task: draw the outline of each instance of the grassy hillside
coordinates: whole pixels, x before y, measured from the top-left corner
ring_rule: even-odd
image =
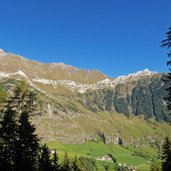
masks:
[[[39,115],[33,117],[33,122],[37,128],[37,133],[41,136],[43,140],[48,141],[52,140],[57,141],[64,143],[70,143],[74,144],[79,143],[83,143],[87,141],[99,141],[99,133],[103,134],[105,139],[105,143],[112,143],[116,144],[118,141],[118,136],[122,136],[121,137],[125,145],[130,144],[135,146],[139,146],[143,144],[148,144],[155,146],[162,143],[162,141],[166,133],[171,134],[171,128],[169,124],[163,121],[157,122],[152,118],[144,118],[143,114],[138,116],[130,115],[128,117],[122,114],[119,114],[115,111],[98,111],[94,112],[90,110],[84,105],[83,101],[82,96],[76,93],[70,94],[65,94],[57,95],[52,97],[38,92],[38,105]],[[0,91],[1,95],[1,101],[4,101],[6,95],[5,91],[11,88],[11,87],[15,82],[14,80],[2,79],[0,83],[1,83]]]
[[[103,132],[107,143],[117,143],[118,133],[119,132],[121,137],[123,140],[124,144],[131,144],[137,146],[144,144],[149,144],[153,145],[160,144],[167,132],[171,137],[171,126],[167,123],[163,121],[157,122],[152,119],[146,121],[143,116],[127,118],[127,117],[121,114],[104,112],[94,113],[87,112],[86,114],[80,114],[75,112],[75,116],[71,113],[67,114],[60,112],[56,116],[50,115],[37,116],[33,121],[36,125],[37,129],[37,133],[46,140],[52,140],[59,141],[65,143],[82,143],[88,141],[98,141],[99,137],[99,132]]]
[[[101,142],[88,142],[81,144],[74,145],[72,144],[64,144],[53,141],[48,142],[48,144],[51,149],[57,149],[58,154],[61,160],[62,160],[63,157],[66,150],[68,153],[70,158],[74,158],[75,154],[78,157],[82,156],[90,158],[95,160],[99,171],[105,171],[104,166],[108,165],[110,169],[108,170],[113,170],[114,168],[114,163],[111,161],[100,161],[98,158],[106,155],[110,153],[117,161],[117,163],[124,164],[128,166],[132,165],[136,167],[139,171],[147,171],[150,167],[151,161],[155,160],[155,159],[157,155],[157,149],[152,147],[142,146],[137,148],[132,146],[122,146],[111,144],[104,144]]]

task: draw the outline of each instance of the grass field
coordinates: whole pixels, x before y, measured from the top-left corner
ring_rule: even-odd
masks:
[[[129,146],[124,147],[114,144],[103,144],[102,142],[96,143],[98,142],[88,142],[81,144],[74,145],[72,144],[63,144],[53,141],[48,142],[49,149],[57,149],[59,157],[62,161],[65,151],[67,151],[70,159],[74,158],[75,154],[78,157],[83,156],[91,158],[96,160],[96,164],[98,168],[99,171],[103,171],[105,170],[104,166],[110,167],[109,168],[109,170],[114,170],[114,163],[111,161],[100,161],[96,158],[101,157],[105,155],[110,153],[117,161],[117,163],[125,164],[129,166],[131,165],[136,166],[136,168],[140,171],[146,171],[150,169],[150,165],[152,160],[156,158],[154,157],[157,156],[157,150],[151,147],[142,146],[138,148],[133,148],[135,147]]]

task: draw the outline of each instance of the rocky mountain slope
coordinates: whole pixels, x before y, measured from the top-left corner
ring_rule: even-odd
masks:
[[[46,64],[34,61],[29,60],[18,55],[13,54],[4,52],[1,48],[0,53],[0,70],[4,72],[9,74],[18,72],[19,71],[26,74],[29,79],[33,79],[62,80],[66,80],[75,81],[79,83],[95,83],[100,80],[107,78],[104,74],[98,71],[94,70],[81,70],[77,68],[67,65],[63,63],[56,63]]]
[[[8,90],[17,80],[26,80],[38,93],[40,115],[36,116],[33,120],[37,127],[37,132],[45,141],[54,140],[69,143],[81,143],[90,140],[97,140],[103,138],[104,143],[117,143],[120,136],[123,138],[125,143],[133,143],[138,144],[142,142],[156,142],[158,138],[162,140],[162,135],[171,127],[166,123],[158,123],[160,128],[149,120],[154,119],[160,121],[170,121],[170,118],[166,109],[164,100],[163,99],[166,95],[165,87],[162,80],[163,74],[150,71],[146,69],[133,74],[116,78],[110,78],[98,71],[94,70],[83,70],[61,63],[45,64],[29,60],[20,56],[0,50],[0,88],[1,102],[3,98],[4,92]],[[157,134],[155,129],[159,129]]]

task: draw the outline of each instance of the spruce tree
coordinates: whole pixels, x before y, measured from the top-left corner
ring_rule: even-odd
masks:
[[[171,115],[171,50],[169,50],[169,52],[167,54],[169,59],[167,63],[167,64],[169,68],[169,74],[168,72],[164,80],[165,84],[167,88],[166,89],[168,93],[167,98],[166,96],[165,100],[167,104],[167,107]],[[167,38],[166,39],[162,41],[162,47],[165,47],[169,49],[171,48],[171,27],[170,27],[168,32],[165,34],[167,34]]]
[[[39,160],[39,166],[38,170],[41,171],[52,171],[53,168],[51,159],[50,158],[50,151],[46,144],[44,144],[41,148],[41,152]]]
[[[52,161],[53,171],[59,171],[60,169],[59,159],[57,154],[56,150],[54,150],[53,157]]]
[[[171,167],[171,142],[168,137],[167,135],[164,142],[164,143],[162,147],[162,170],[165,171],[169,171],[169,170]]]
[[[14,168],[15,163],[16,159],[16,143],[18,139],[18,127],[16,119],[16,115],[15,110],[14,112],[8,104],[7,107],[5,111],[1,122],[0,123],[0,170],[7,171],[13,170]]]
[[[35,113],[35,94],[30,90],[28,85],[24,82],[19,82],[13,89],[8,97],[7,104],[0,123],[0,164],[1,170],[18,170],[16,171],[25,170],[32,170],[35,168],[35,164],[39,148],[39,140],[37,136],[34,132],[35,132],[35,127],[31,124],[30,120],[30,116]]]
[[[162,167],[161,162],[160,160],[157,160],[155,161],[151,164],[150,171],[162,171]]]
[[[35,170],[39,147],[39,139],[37,135],[35,133],[35,129],[34,125],[32,125],[30,121],[30,117],[33,116],[36,110],[36,95],[25,82],[22,81],[17,84],[14,88],[11,98],[9,98],[9,102],[14,111],[16,111],[18,115],[18,140],[16,145],[16,149],[17,157],[15,163],[15,169],[16,171],[20,171],[24,170],[26,171]]]
[[[70,171],[71,170],[70,165],[70,161],[68,157],[68,153],[66,151],[65,153],[62,167],[62,171]]]
[[[19,137],[17,145],[17,149],[16,147],[18,153],[17,158],[18,156],[16,163],[16,170],[19,171],[23,171],[21,170],[27,171],[31,171],[36,169],[37,155],[38,157],[39,147],[39,139],[37,135],[35,133],[35,127],[31,123],[29,120],[29,115],[27,112],[23,112],[20,114],[19,121]]]
[[[72,163],[72,171],[81,171],[81,164],[78,158],[76,157],[78,156],[75,156],[74,161]]]

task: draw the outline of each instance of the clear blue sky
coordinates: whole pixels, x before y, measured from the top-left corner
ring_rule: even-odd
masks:
[[[31,59],[43,62],[62,62],[84,69],[97,69],[112,77],[123,75],[145,69],[146,68],[160,72],[167,71],[166,60],[167,62],[166,50],[160,47],[160,41],[164,39],[169,26],[171,26],[171,0],[1,0],[0,5],[0,47],[6,51],[15,53]]]

